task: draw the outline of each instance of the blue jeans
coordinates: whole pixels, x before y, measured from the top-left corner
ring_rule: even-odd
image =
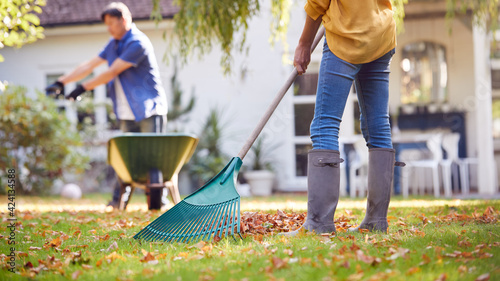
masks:
[[[338,140],[340,123],[351,87],[354,81],[361,114],[360,121],[362,134],[369,148],[392,148],[391,133],[388,110],[390,63],[395,50],[390,51],[380,58],[366,64],[353,64],[340,59],[331,52],[325,41],[319,75],[314,117],[310,127],[313,149],[320,149],[339,150]]]

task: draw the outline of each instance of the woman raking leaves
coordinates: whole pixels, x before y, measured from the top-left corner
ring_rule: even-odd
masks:
[[[302,229],[319,233],[336,231],[333,218],[339,198],[340,172],[339,165],[343,161],[340,157],[338,140],[340,123],[351,86],[354,83],[358,97],[361,115],[360,119],[361,131],[369,149],[368,188],[368,199],[366,216],[360,225],[352,230],[366,229],[386,232],[388,227],[387,217],[395,160],[395,151],[392,146],[388,109],[389,87],[389,68],[391,59],[395,51],[396,41],[396,27],[390,0],[308,0],[305,6],[307,17],[294,57],[294,64],[299,74],[305,73],[311,57],[309,50],[315,34],[322,22],[326,30],[322,58],[319,75],[314,117],[311,126],[311,137],[313,149],[308,153],[308,210],[307,217]],[[285,234],[294,236],[299,230]]]

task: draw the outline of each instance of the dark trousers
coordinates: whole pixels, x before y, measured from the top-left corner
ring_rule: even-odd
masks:
[[[120,130],[123,132],[131,132],[152,133],[150,132],[158,133],[162,133],[166,132],[166,124],[167,120],[166,115],[155,115],[137,122],[133,120],[120,120]],[[113,194],[112,203],[119,204],[121,197],[121,184],[117,179],[114,189]],[[130,197],[130,193],[126,196]]]
[[[162,133],[166,132],[166,125],[167,119],[165,115],[155,115],[137,122],[133,120],[120,120],[120,130],[123,132],[136,132],[149,133],[151,132]]]

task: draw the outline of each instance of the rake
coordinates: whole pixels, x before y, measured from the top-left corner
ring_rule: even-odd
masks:
[[[207,240],[231,236],[235,239],[235,233],[242,237],[240,231],[240,197],[235,187],[238,173],[242,164],[242,160],[250,149],[298,74],[295,68],[272,102],[236,157],[232,158],[230,162],[213,178],[203,186],[170,209],[137,233],[133,238],[148,241],[173,242],[187,242],[200,240]],[[312,53],[324,34],[324,27],[322,27],[316,36],[311,48]]]

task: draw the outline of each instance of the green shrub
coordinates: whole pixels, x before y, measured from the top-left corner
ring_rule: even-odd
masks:
[[[17,179],[16,183],[18,192],[34,194],[45,194],[50,191],[54,180],[62,177],[63,172],[76,173],[83,172],[89,159],[81,155],[75,148],[82,145],[78,133],[72,128],[64,113],[59,113],[55,101],[38,92],[35,99],[28,96],[26,88],[13,85],[8,85],[0,89],[0,173],[6,174],[7,169],[15,169]],[[0,175],[0,180],[5,180],[5,176]],[[3,187],[0,192],[5,193]]]

